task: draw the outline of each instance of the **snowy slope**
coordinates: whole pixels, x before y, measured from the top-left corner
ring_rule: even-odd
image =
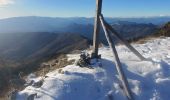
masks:
[[[99,52],[102,56],[102,59],[97,62],[94,59],[92,62],[94,64],[92,69],[88,68],[82,68],[78,66],[73,65],[69,65],[61,69],[59,69],[47,74],[48,77],[44,78],[44,82],[42,86],[38,88],[31,86],[26,87],[23,91],[20,91],[17,95],[17,100],[24,100],[31,94],[37,93],[35,100],[112,100],[111,97],[115,100],[126,100],[126,99],[121,88],[120,82],[115,67],[114,63],[112,63],[113,57],[111,51],[108,47],[102,47]],[[145,44],[134,44],[133,46],[147,58],[151,61],[141,61],[131,52],[124,46],[121,45],[116,47],[119,53],[120,58],[123,66],[123,69],[128,79],[129,84],[134,96],[135,100],[169,100],[170,96],[170,38],[161,38],[163,39],[158,39],[150,41]],[[78,53],[73,55],[68,55],[69,59],[78,59]],[[42,78],[32,78],[28,78],[28,79],[36,81],[40,80]]]

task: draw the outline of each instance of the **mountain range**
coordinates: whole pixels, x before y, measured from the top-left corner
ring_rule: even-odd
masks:
[[[2,19],[0,21],[0,58],[1,66],[5,66],[4,61],[9,65],[13,65],[9,63],[25,61],[28,62],[34,62],[38,60],[55,54],[60,51],[66,50],[67,51],[77,47],[76,45],[83,44],[78,47],[81,48],[85,48],[86,46],[90,44],[82,41],[91,41],[93,36],[93,18],[60,18],[40,17],[16,17],[12,18]],[[149,35],[154,33],[158,30],[160,26],[149,23],[152,21],[151,19],[155,20],[156,18],[150,18],[148,19],[142,18],[146,20],[142,23],[138,23],[140,22],[139,18],[134,18],[133,20],[130,18],[119,18],[119,20],[115,18],[106,18],[106,19],[120,35],[127,39],[131,39],[143,36]],[[106,43],[106,40],[104,36],[103,31],[101,31],[100,38],[101,42]],[[164,21],[170,19],[170,17],[167,17],[163,18],[158,18],[160,23],[164,25]],[[84,47],[82,46],[85,45]]]
[[[0,33],[15,33],[32,32],[70,32],[70,31],[69,27],[73,25],[73,24],[86,25],[93,25],[94,21],[94,18],[77,17],[67,18],[60,18],[44,17],[40,17],[30,16],[28,17],[17,17],[2,19],[0,19]],[[155,25],[162,25],[169,21],[170,21],[170,17],[166,16],[168,17],[160,17],[136,18],[109,18],[107,17],[106,19],[109,23],[114,24],[120,22],[120,21],[125,22],[134,22],[139,24],[140,23],[147,24],[151,23]]]
[[[67,34],[69,33],[59,34],[42,32],[40,33],[19,33],[7,34],[1,35],[0,40],[0,56],[1,60],[3,58],[4,61],[9,61],[22,63],[25,62],[29,63],[32,62],[37,62],[37,61],[51,57],[61,53],[66,53],[70,52],[74,49],[78,49],[87,48],[88,41],[84,38],[78,35],[74,34]]]
[[[76,40],[81,41],[85,40],[90,41],[91,41],[93,36],[93,32],[94,24],[93,26],[94,18],[75,17],[71,18],[59,18],[43,17],[39,17],[31,16],[29,17],[14,17],[12,18],[0,19],[0,58],[11,60],[11,59],[16,61],[18,60],[32,58],[40,58],[44,56],[52,54],[59,50],[75,43]],[[106,19],[118,33],[122,36],[127,39],[131,39],[146,36],[155,33],[155,32],[160,29],[158,28],[166,22],[170,20],[170,17],[152,17],[148,18],[106,18]],[[106,41],[104,36],[103,31],[101,31],[100,38],[103,43],[107,42]],[[49,50],[54,50],[52,51]]]

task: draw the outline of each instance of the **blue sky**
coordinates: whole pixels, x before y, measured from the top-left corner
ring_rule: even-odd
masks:
[[[59,17],[93,17],[95,13],[95,0],[0,0],[0,18],[14,17],[19,16],[40,16]],[[161,16],[170,15],[170,0],[103,0],[103,14],[108,17],[133,17],[152,16]]]

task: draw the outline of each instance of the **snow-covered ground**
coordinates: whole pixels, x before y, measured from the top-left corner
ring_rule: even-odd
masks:
[[[102,55],[102,59],[97,62],[94,60],[91,62],[95,63],[92,68],[84,68],[77,66],[73,65],[69,65],[61,69],[56,70],[47,74],[48,77],[44,78],[44,82],[42,86],[38,88],[31,86],[26,87],[23,91],[20,91],[17,95],[17,100],[25,100],[29,95],[37,93],[35,100],[112,100],[111,97],[114,100],[127,100],[124,95],[122,90],[120,86],[121,83],[117,74],[114,63],[112,61],[114,60],[112,54],[111,50],[107,47],[102,47],[99,52]],[[127,76],[129,84],[134,96],[135,100],[170,100],[170,38],[161,38],[163,39],[158,39],[150,41],[144,44],[133,44],[134,47],[143,55],[151,61],[141,61],[131,52],[124,46],[122,45],[116,47],[118,51],[125,75]],[[68,55],[69,59],[78,59],[80,55],[76,54]],[[42,78],[28,78],[37,81]]]

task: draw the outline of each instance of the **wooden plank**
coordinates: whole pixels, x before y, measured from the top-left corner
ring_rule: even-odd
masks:
[[[102,6],[102,0],[96,0],[96,10],[95,21],[94,26],[93,41],[93,47],[92,58],[98,58],[98,54],[99,40],[100,25],[100,21],[99,16],[101,14]]]
[[[111,27],[113,26],[111,26],[105,21],[104,23],[106,26],[111,32],[115,37],[116,35],[116,39],[117,37],[121,42],[125,44],[127,48],[128,48],[138,57],[142,60],[148,60],[144,57],[132,46],[122,37]]]
[[[116,68],[121,80],[124,90],[125,94],[129,100],[133,100],[133,97],[131,91],[129,87],[128,82],[123,71],[121,63],[116,50],[115,45],[112,39],[110,34],[109,33],[109,32],[106,28],[104,23],[104,19],[102,15],[100,17],[101,24],[103,28],[106,38],[111,49],[113,54],[116,61],[115,64],[116,64]]]

